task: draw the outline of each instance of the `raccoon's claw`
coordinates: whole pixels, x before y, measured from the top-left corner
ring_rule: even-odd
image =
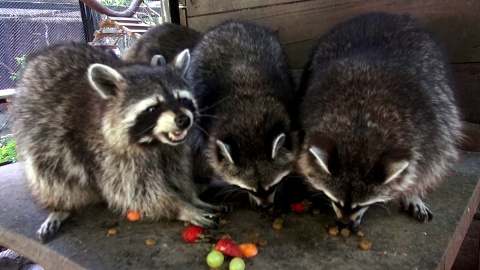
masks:
[[[220,213],[214,213],[202,210],[198,208],[192,207],[188,207],[187,209],[183,209],[178,219],[184,221],[188,221],[195,225],[206,228],[218,228],[219,226]]]
[[[412,216],[423,222],[426,220],[431,221],[433,218],[433,214],[430,210],[427,204],[424,203],[419,197],[415,196],[412,197],[407,199],[404,203],[404,210],[409,212],[413,215]]]
[[[47,242],[47,241],[55,236],[59,230],[60,226],[65,219],[69,217],[70,213],[68,212],[52,212],[42,224],[36,233],[37,238],[43,243]]]

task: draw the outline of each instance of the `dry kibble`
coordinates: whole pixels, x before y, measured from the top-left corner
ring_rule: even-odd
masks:
[[[357,234],[357,236],[362,237],[366,236],[365,235],[363,231],[358,231]]]
[[[228,224],[229,222],[230,224],[230,221],[226,219],[220,219],[219,222],[220,225],[223,226]]]
[[[156,242],[156,240],[151,238],[149,238],[145,240],[145,244],[149,246],[151,246],[155,244]]]
[[[334,236],[338,235],[339,231],[338,228],[334,227],[330,227],[328,232],[329,234]]]
[[[276,218],[273,223],[272,227],[277,230],[279,230],[283,228],[283,219],[281,218]]]
[[[272,228],[273,226],[273,229],[277,230],[281,230],[283,228],[283,224],[281,223],[273,223]]]
[[[372,244],[371,243],[370,241],[361,241],[360,246],[361,249],[364,250],[368,250],[370,249]]]
[[[118,229],[114,228],[110,228],[108,231],[108,235],[115,235],[119,232]]]
[[[345,228],[340,231],[340,232],[342,236],[347,237],[350,235],[350,230],[346,228]]]
[[[313,209],[312,213],[315,215],[319,215],[320,213],[320,209]]]
[[[267,242],[268,244],[267,240],[263,239],[261,239],[258,241],[258,245],[263,247],[267,246]]]

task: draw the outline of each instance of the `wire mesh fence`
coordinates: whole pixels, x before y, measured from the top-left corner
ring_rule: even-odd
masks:
[[[35,1],[17,0],[0,0],[0,90],[14,88],[17,79],[25,63],[27,55],[39,49],[54,43],[65,41],[73,41],[86,42],[92,39],[89,35],[94,33],[88,33],[86,26],[89,25],[93,26],[93,30],[99,30],[101,21],[107,17],[91,9],[87,14],[78,0],[39,0]],[[144,23],[152,25],[162,23],[161,8],[162,1],[145,0],[134,16],[141,19]],[[5,104],[0,104],[0,136],[11,134],[11,124],[13,120]],[[120,37],[106,38],[102,42],[106,44],[115,43],[118,48],[117,54],[121,54],[124,49],[135,42],[135,38],[125,35]],[[122,11],[130,4],[129,0],[118,1],[106,0],[100,0],[106,4],[117,5],[108,7],[113,10]]]

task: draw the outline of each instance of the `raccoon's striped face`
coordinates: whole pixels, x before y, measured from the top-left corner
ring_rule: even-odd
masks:
[[[252,205],[264,208],[268,207],[273,204],[277,185],[293,170],[292,138],[287,137],[286,133],[282,132],[268,138],[264,149],[249,149],[260,154],[260,151],[265,150],[264,154],[253,155],[241,146],[240,139],[235,139],[228,137],[221,140],[217,139],[214,146],[215,158],[210,162],[215,172],[225,181],[248,191]]]
[[[400,150],[395,150],[387,151],[376,159],[372,157],[372,162],[365,162],[365,160],[351,157],[358,154],[350,153],[349,157],[338,151],[336,143],[331,139],[322,136],[321,142],[307,143],[301,151],[299,162],[299,168],[313,187],[323,192],[331,201],[332,205],[337,217],[337,222],[346,226],[352,226],[355,231],[360,224],[362,216],[371,205],[387,202],[393,198],[389,196],[389,190],[391,190],[391,184],[400,179],[405,170],[409,165],[407,152]]]
[[[186,90],[174,90],[172,94],[163,96],[159,95],[152,96],[134,105],[127,115],[125,121],[130,123],[129,133],[132,139],[138,143],[149,143],[157,140],[167,144],[176,145],[185,141],[189,128],[192,126],[196,112],[196,107],[195,102],[190,92]]]

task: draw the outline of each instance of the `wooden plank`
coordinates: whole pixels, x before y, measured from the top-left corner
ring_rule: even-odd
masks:
[[[473,63],[469,64],[455,64],[453,65],[455,80],[458,90],[458,95],[459,103],[463,111],[464,119],[469,122],[480,123],[480,63]]]
[[[112,23],[116,21],[117,22],[142,22],[142,20],[137,18],[118,17],[109,17],[108,16],[107,21],[112,22]]]
[[[120,22],[115,22],[115,25],[118,26],[122,26],[132,28],[132,27],[141,28],[150,28],[151,26],[147,24],[140,23],[136,23]]]
[[[289,56],[294,64],[291,68],[302,68],[309,53],[312,43],[336,24],[362,13],[372,11],[383,11],[399,13],[409,13],[417,17],[445,43],[452,60],[456,63],[473,62],[480,62],[480,21],[478,17],[480,10],[480,1],[470,0],[459,2],[447,0],[415,1],[386,1],[382,0],[360,1],[346,0],[342,1],[328,0],[321,1],[299,1],[267,6],[251,9],[240,9],[230,12],[212,13],[207,16],[192,16],[189,9],[188,16],[188,26],[197,30],[204,31],[224,20],[232,18],[258,22],[277,31],[283,44],[293,47]],[[194,2],[198,5],[207,0],[198,0]]]
[[[459,252],[457,256],[454,264],[451,270],[479,270],[479,263],[480,255],[479,257],[480,245],[480,221],[474,218],[468,230]],[[478,213],[478,207],[477,210]]]
[[[458,229],[470,223],[478,203],[480,187],[478,183],[480,172],[480,154],[464,152],[460,163],[442,185],[428,196],[427,202],[435,214],[434,221],[421,223],[404,214],[398,204],[390,203],[384,207],[372,206],[365,214],[362,220],[362,229],[365,233],[365,239],[373,243],[370,251],[359,250],[358,245],[361,239],[353,235],[347,238],[329,236],[325,228],[334,225],[334,210],[327,209],[319,215],[304,214],[300,215],[292,213],[284,216],[284,227],[280,232],[271,228],[272,220],[236,203],[234,211],[228,214],[229,225],[208,232],[216,240],[227,233],[240,242],[245,232],[255,229],[268,243],[257,257],[246,261],[247,269],[298,269],[344,269],[375,269],[449,269],[449,262],[460,249],[454,243],[461,242],[467,232]],[[211,245],[207,243],[192,245],[186,244],[179,236],[184,229],[183,222],[129,222],[119,213],[114,213],[103,206],[92,206],[76,213],[62,225],[59,235],[52,241],[40,246],[35,237],[35,231],[48,214],[33,202],[27,186],[23,164],[16,163],[0,167],[0,217],[0,244],[19,252],[50,270],[69,269],[69,264],[76,263],[87,269],[208,269],[205,258]],[[158,244],[151,246],[145,245],[145,239],[154,237]],[[113,236],[106,233],[112,227],[118,228],[120,233]],[[62,264],[54,265],[60,256],[65,260]],[[52,251],[49,256],[44,256],[48,250]],[[219,193],[219,201],[225,200]],[[470,208],[471,203],[476,203],[474,207]]]
[[[229,12],[237,10],[250,9],[274,5],[296,2],[300,2],[302,1],[286,0],[265,0],[261,1],[241,0],[230,1],[220,0],[209,0],[205,1],[199,0],[189,0],[186,4],[188,11],[189,17],[200,16],[215,13]]]

